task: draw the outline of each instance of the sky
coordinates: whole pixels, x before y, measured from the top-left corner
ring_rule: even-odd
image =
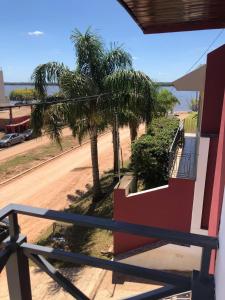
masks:
[[[185,74],[192,65],[203,53],[221,30],[209,30],[175,33],[144,35],[138,26],[120,4],[115,0],[37,0],[1,0],[0,15],[0,67],[3,69],[5,81],[21,82],[22,81],[30,81],[32,72],[37,65],[51,61],[55,61],[62,62],[73,70],[75,67],[75,53],[70,38],[71,33],[75,27],[83,32],[90,26],[95,31],[102,36],[105,42],[105,46],[109,47],[111,42],[116,42],[122,45],[132,55],[135,68],[148,74],[153,80],[160,81],[172,81]],[[225,30],[210,50],[210,51],[225,43]],[[205,62],[206,56],[198,63],[201,64]]]

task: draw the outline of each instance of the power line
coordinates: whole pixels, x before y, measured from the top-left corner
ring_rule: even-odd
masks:
[[[189,73],[199,62],[205,55],[213,45],[219,38],[223,33],[224,31],[224,29],[221,29],[220,31],[214,39],[209,45],[205,51],[203,53],[194,63],[188,70],[186,73]]]
[[[19,107],[33,106],[46,105],[53,105],[62,103],[73,102],[81,102],[92,101],[97,100],[103,96],[107,96],[113,94],[111,93],[104,93],[96,95],[79,97],[72,99],[62,99],[54,101],[45,101],[34,103],[20,104],[16,105],[4,106],[0,106],[0,110],[3,109],[1,110],[7,109]]]

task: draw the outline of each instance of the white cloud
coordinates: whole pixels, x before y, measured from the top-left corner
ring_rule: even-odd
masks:
[[[41,36],[45,33],[44,32],[36,30],[37,31],[29,32],[28,31],[28,35],[31,36],[37,36],[35,37]]]
[[[140,58],[136,56],[132,56],[133,61],[134,60],[138,60]]]

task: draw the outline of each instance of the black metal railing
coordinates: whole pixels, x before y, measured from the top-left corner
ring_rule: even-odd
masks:
[[[0,221],[6,217],[9,219],[9,237],[2,242],[0,253],[0,272],[6,265],[6,270],[8,282],[9,294],[11,300],[30,300],[32,297],[28,259],[30,259],[39,267],[76,299],[89,299],[86,295],[75,286],[50,264],[45,258],[50,258],[60,260],[67,262],[91,266],[143,278],[162,283],[163,287],[140,295],[129,298],[133,300],[150,299],[160,299],[175,294],[192,290],[192,300],[213,300],[214,290],[213,276],[209,274],[210,257],[213,250],[218,248],[218,242],[217,238],[182,232],[115,221],[106,219],[80,215],[20,205],[11,204],[0,210]],[[18,214],[34,217],[65,222],[87,227],[91,227],[137,235],[148,238],[152,237],[161,239],[173,244],[184,245],[194,245],[202,248],[202,258],[200,271],[193,271],[193,276],[189,277],[174,273],[140,267],[119,262],[106,260],[77,253],[73,253],[53,248],[40,246],[35,244],[27,243],[26,237],[22,236],[20,233],[18,221]]]
[[[174,173],[175,169],[174,169],[175,167],[178,153],[178,149],[183,147],[185,139],[184,136],[184,124],[181,120],[180,123],[175,135],[172,143],[169,150],[169,163],[168,167],[169,173],[169,177],[172,177]]]

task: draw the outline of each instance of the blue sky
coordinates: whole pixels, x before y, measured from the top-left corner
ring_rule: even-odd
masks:
[[[89,25],[100,34],[104,39],[107,47],[112,42],[118,42],[124,45],[125,49],[131,53],[134,59],[134,64],[136,68],[147,73],[152,79],[160,81],[171,81],[185,74],[190,67],[200,56],[219,32],[219,30],[215,30],[188,32],[166,34],[144,35],[136,24],[116,0],[68,0],[64,1],[58,0],[40,0],[36,1],[32,0],[1,0],[0,21],[0,67],[2,67],[4,72],[5,81],[30,81],[30,77],[34,68],[39,64],[51,61],[56,61],[63,62],[71,68],[75,68],[75,56],[72,44],[69,38],[72,30],[76,27],[83,32]],[[211,50],[225,43],[225,31],[214,45]],[[202,59],[200,63],[204,63],[205,59]]]

